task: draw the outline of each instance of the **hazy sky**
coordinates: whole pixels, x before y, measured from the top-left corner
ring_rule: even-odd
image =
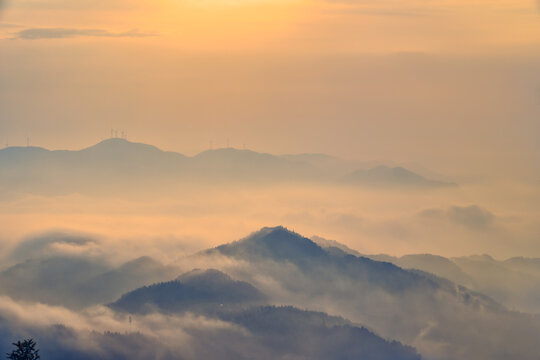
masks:
[[[329,164],[321,181],[285,181],[297,177],[294,171],[271,177],[282,166],[263,156],[265,168],[250,182],[245,165],[235,167],[218,156],[183,162],[176,156],[159,158],[145,149],[129,154],[146,162],[124,161],[126,143],[114,140],[100,150],[119,149],[117,156],[89,151],[83,157],[40,158],[41,151],[0,151],[0,272],[19,262],[0,277],[14,292],[0,291],[0,349],[22,334],[36,339],[46,354],[47,348],[95,350],[98,358],[126,355],[121,346],[131,346],[143,359],[145,346],[173,351],[188,359],[217,354],[234,358],[237,350],[260,354],[259,345],[277,343],[271,332],[258,332],[250,312],[229,317],[249,319],[243,326],[197,315],[134,315],[127,318],[98,305],[76,312],[59,305],[82,306],[81,290],[105,294],[114,277],[128,287],[162,269],[143,260],[110,272],[110,268],[144,255],[186,270],[209,267],[228,270],[235,279],[251,281],[274,302],[340,315],[385,337],[414,345],[427,357],[490,359],[514,353],[516,359],[537,356],[538,319],[501,310],[488,298],[439,280],[404,273],[387,265],[347,260],[343,267],[325,257],[310,260],[299,253],[304,247],[308,256],[313,249],[302,242],[282,247],[270,237],[252,243],[269,244],[267,254],[293,250],[278,261],[187,255],[244,237],[262,227],[281,225],[302,235],[336,240],[363,254],[435,254],[449,257],[488,254],[499,260],[521,256],[540,258],[540,0],[0,0],[0,147],[32,145],[53,149],[82,149],[109,137],[111,128],[127,133],[127,139],[190,155],[227,145],[277,154],[324,153],[375,164],[400,164],[429,178],[455,180],[458,186],[416,186],[398,171],[403,187],[384,180],[372,187],[346,183],[336,169],[360,161]],[[475,291],[483,291],[511,309],[538,311],[540,282],[532,260],[514,260],[503,265],[483,256],[446,262],[418,256],[427,268],[435,264]],[[308,326],[306,338],[296,337],[298,349],[311,348],[316,339]],[[324,330],[333,347],[340,348],[341,337]],[[300,356],[301,352],[286,344],[282,350]],[[177,171],[169,171],[165,164],[182,164]],[[227,304],[217,312],[227,318]],[[39,154],[20,161],[20,154]],[[143,341],[141,334],[162,343]],[[241,152],[227,151],[231,159]],[[263,320],[273,313],[261,311]],[[346,272],[357,268],[366,274]],[[242,164],[254,164],[247,156]]]
[[[510,173],[537,178],[540,172],[540,6],[534,0],[199,0],[4,0],[0,23],[0,144],[25,145],[27,135],[35,146],[76,149],[91,145],[108,136],[111,127],[127,130],[128,138],[191,155],[212,146],[223,147],[229,137],[231,146],[276,153],[323,152],[350,158],[421,163],[440,172],[466,174]]]

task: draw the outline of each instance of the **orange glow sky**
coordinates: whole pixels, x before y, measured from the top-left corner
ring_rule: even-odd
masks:
[[[418,162],[440,172],[483,175],[515,173],[534,179],[539,175],[540,145],[540,20],[539,5],[532,0],[470,1],[429,0],[160,0],[156,1],[126,0],[97,1],[83,0],[8,0],[3,3],[0,28],[0,84],[0,142],[15,145],[25,144],[27,134],[33,145],[51,148],[83,148],[108,136],[111,127],[125,129],[131,139],[192,155],[209,147],[225,146],[227,137],[233,146],[274,153],[323,152],[356,159]]]
[[[363,251],[400,253],[429,251],[454,255],[491,251],[499,256],[538,252],[538,182],[540,178],[540,4],[533,0],[209,0],[0,0],[0,145],[25,145],[28,135],[32,145],[55,149],[81,149],[108,137],[111,128],[126,129],[128,139],[191,155],[212,147],[232,146],[279,154],[321,152],[352,159],[419,165],[444,175],[472,178],[480,183],[447,194],[421,197],[391,194],[347,193],[331,188],[319,199],[320,188],[308,193],[280,189],[257,195],[249,192],[213,203],[215,197],[196,196],[192,201],[209,211],[200,215],[167,210],[174,206],[157,199],[150,205],[159,217],[145,213],[145,202],[125,205],[98,199],[28,199],[0,202],[0,218],[13,226],[0,228],[0,238],[11,239],[72,224],[74,229],[114,236],[183,237],[205,239],[204,244],[216,244],[243,236],[261,226],[285,224],[307,235],[317,234],[341,240]],[[424,224],[415,215],[422,209],[477,204],[498,215],[502,224],[483,232],[449,228],[439,242],[431,242],[442,225]],[[229,204],[237,199],[247,199],[237,214],[230,214]],[[482,182],[510,181],[501,187],[484,187]],[[463,243],[457,249],[453,242],[457,236]]]

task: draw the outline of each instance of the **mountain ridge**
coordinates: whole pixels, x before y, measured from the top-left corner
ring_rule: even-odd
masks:
[[[487,254],[482,254],[449,258],[432,254],[409,254],[397,257],[385,254],[361,254],[336,241],[314,238],[316,242],[329,252],[338,247],[342,253],[364,256],[374,260],[392,263],[404,269],[416,269],[451,281],[479,293],[484,294],[510,309],[536,314],[540,314],[540,264],[540,258],[515,257],[503,260],[498,260]]]
[[[487,359],[503,359],[500,352],[502,348],[520,359],[535,359],[538,343],[531,334],[540,331],[540,318],[528,314],[510,310],[492,297],[434,274],[414,269],[405,269],[392,263],[373,260],[367,257],[352,255],[330,243],[332,251],[326,251],[308,239],[283,227],[264,228],[238,241],[216,247],[198,254],[200,261],[224,262],[228,264],[228,269],[238,268],[235,273],[259,288],[266,294],[271,294],[277,286],[279,293],[274,299],[279,304],[292,300],[291,305],[300,305],[306,308],[315,309],[344,317],[356,323],[364,324],[386,338],[395,339],[405,344],[413,344],[425,358],[460,359],[464,358]],[[494,338],[504,342],[501,346],[491,346]],[[264,282],[257,276],[261,271],[264,276]],[[283,235],[282,241],[274,238]]]
[[[244,149],[227,148],[206,150],[192,156],[187,156],[178,152],[166,151],[152,145],[119,138],[111,138],[79,150],[50,150],[39,147],[10,147],[0,150],[0,167],[6,175],[0,179],[0,184],[9,191],[31,192],[40,194],[49,192],[60,193],[95,191],[106,191],[108,186],[114,187],[115,191],[135,186],[162,185],[170,186],[179,182],[190,182],[215,184],[282,183],[300,182],[342,185],[347,183],[362,186],[372,186],[374,182],[383,188],[396,185],[411,186],[409,178],[413,178],[417,181],[411,185],[418,187],[436,187],[445,183],[430,180],[403,168],[399,171],[409,175],[398,177],[392,171],[380,171],[391,168],[381,166],[366,170],[360,170],[350,173],[351,168],[360,166],[335,157],[323,154],[299,154],[277,155]],[[374,174],[378,174],[378,178],[372,178],[370,182],[346,181],[341,180],[356,174]]]
[[[382,165],[365,170],[363,169],[357,170],[345,175],[341,179],[341,181],[347,184],[354,185],[380,186],[387,185],[393,186],[420,187],[429,187],[433,188],[440,187],[454,187],[458,184],[453,183],[428,179],[425,177],[411,171],[400,166],[392,167]]]

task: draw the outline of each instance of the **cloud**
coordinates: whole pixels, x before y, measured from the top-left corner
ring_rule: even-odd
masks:
[[[449,218],[453,221],[464,226],[475,229],[486,228],[493,224],[495,220],[495,216],[490,212],[476,205],[469,206],[462,207],[458,206],[453,206],[448,209],[447,213]]]
[[[348,8],[330,9],[326,10],[327,13],[335,14],[340,15],[364,15],[369,16],[392,17],[422,17],[430,15],[427,11],[418,9],[376,9],[356,7],[346,7]],[[349,0],[344,2],[349,3]]]
[[[236,279],[250,282],[264,293],[270,294],[272,304],[288,304],[307,309],[314,309],[346,317],[354,322],[363,324],[388,338],[398,338],[423,350],[429,355],[446,354],[445,358],[463,358],[462,350],[476,359],[500,359],[492,354],[498,350],[485,345],[504,337],[509,343],[506,347],[522,359],[534,358],[526,355],[538,349],[530,345],[536,340],[522,339],[523,334],[537,334],[537,324],[522,323],[517,315],[493,312],[490,305],[476,295],[443,282],[440,291],[432,291],[431,281],[417,283],[418,275],[410,274],[412,282],[400,281],[406,289],[394,288],[395,275],[406,276],[400,270],[391,266],[362,261],[346,262],[349,266],[344,266],[315,257],[312,262],[274,261],[270,259],[252,261],[201,255],[178,260],[181,266],[206,267],[193,264],[200,261],[226,272]],[[225,319],[206,318],[194,315],[170,316],[155,314],[133,316],[133,330],[140,333],[123,334],[129,327],[128,319],[105,308],[85,308],[76,312],[62,307],[16,301],[0,296],[0,335],[6,345],[22,336],[18,330],[36,338],[49,358],[62,359],[69,358],[64,353],[75,350],[71,358],[87,359],[91,358],[110,359],[128,358],[135,359],[151,358],[172,359],[179,357],[186,359],[214,359],[217,353],[224,359],[277,358],[281,357],[266,353],[266,343],[260,344],[257,339],[275,339],[266,335],[262,337],[256,332],[259,328],[248,326],[241,328]],[[69,270],[49,276],[50,281],[59,282]],[[178,354],[173,357],[168,353],[162,356],[148,351],[162,349]],[[485,311],[478,311],[475,304],[484,306]],[[63,356],[53,356],[53,351],[62,352]],[[117,335],[100,334],[109,331],[117,332]],[[64,324],[69,327],[58,328],[56,324]],[[370,268],[357,268],[361,263]],[[451,207],[438,213],[450,212]],[[473,323],[474,331],[467,331]],[[523,342],[523,350],[518,347]]]
[[[205,356],[189,356],[193,353],[204,351],[205,345],[227,348],[227,339],[235,339],[228,347],[239,346],[245,337],[245,331],[236,325],[218,320],[190,314],[179,316],[167,316],[156,314],[145,316],[133,316],[132,332],[127,332],[130,327],[127,316],[120,316],[105,307],[96,307],[79,312],[75,312],[62,307],[16,301],[0,295],[0,351],[4,353],[10,349],[12,341],[25,337],[33,337],[38,343],[42,356],[57,359],[142,359],[173,359],[206,358]],[[220,354],[217,350],[213,354]]]
[[[76,309],[114,301],[122,294],[134,288],[156,282],[174,279],[180,272],[174,266],[167,266],[147,256],[135,258],[123,263],[118,263],[118,257],[109,245],[88,237],[56,233],[53,233],[24,240],[6,256],[6,265],[13,264],[0,272],[0,293],[10,296],[19,300],[34,301]],[[124,241],[122,249],[126,248]]]
[[[132,30],[124,32],[112,32],[102,29],[87,29],[65,28],[28,28],[15,33],[14,39],[32,40],[45,39],[59,39],[79,37],[102,37],[117,38],[124,37],[135,38],[156,36],[156,34],[139,32],[138,30]]]
[[[427,281],[398,282],[402,284],[408,283],[407,289],[395,287],[396,283],[385,279],[394,279],[400,270],[387,264],[375,264],[359,260],[354,263],[362,262],[367,266],[360,269],[353,266],[350,258],[344,261],[348,266],[335,266],[317,256],[310,261],[298,261],[274,262],[257,258],[249,265],[239,262],[239,266],[244,267],[246,271],[237,270],[237,275],[244,274],[244,280],[252,283],[262,290],[265,286],[260,286],[256,277],[264,275],[267,289],[278,288],[282,299],[274,299],[276,303],[287,303],[304,308],[315,309],[342,316],[358,323],[363,324],[388,338],[397,338],[419,348],[427,358],[456,359],[460,358],[491,359],[502,358],[499,351],[484,344],[500,343],[502,348],[516,354],[521,358],[529,358],[536,350],[535,342],[529,338],[525,339],[521,336],[537,329],[540,324],[518,314],[507,312],[490,299],[457,286],[445,280],[433,278],[429,275],[413,272],[414,276],[427,277]],[[368,266],[378,266],[372,274]],[[471,332],[469,324],[475,324],[475,330]],[[439,284],[436,288],[432,287],[434,281]]]
[[[158,314],[124,316],[100,307],[77,313],[58,307],[47,306],[42,304],[20,303],[5,297],[0,297],[0,352],[7,353],[12,347],[11,342],[30,337],[35,339],[43,358],[62,360],[66,359],[100,359],[107,360],[130,359],[180,359],[184,360],[207,359],[308,359],[352,358],[351,354],[356,354],[355,358],[373,358],[375,354],[378,359],[420,359],[415,350],[395,342],[385,341],[366,329],[355,326],[343,318],[329,316],[321,312],[304,311],[290,307],[260,307],[208,317],[196,314]]]
[[[120,10],[131,9],[137,6],[139,2],[132,0],[68,0],[18,0],[9,2],[5,0],[0,0],[0,4],[4,3],[7,6],[22,8],[44,9],[61,10]]]
[[[18,28],[22,27],[22,25],[10,23],[0,23],[0,28]],[[0,2],[0,11],[2,7],[3,6],[1,0]]]
[[[100,241],[87,235],[74,234],[70,234],[62,232],[51,232],[42,235],[28,238],[19,243],[8,256],[9,262],[18,262],[33,258],[57,254],[82,254],[89,255],[94,252],[96,246]]]
[[[446,219],[452,221],[452,222],[471,229],[484,229],[488,228],[494,224],[496,220],[496,216],[491,212],[476,205],[471,205],[469,206],[451,206],[446,209],[433,208],[424,210],[419,213],[420,217],[431,219]]]

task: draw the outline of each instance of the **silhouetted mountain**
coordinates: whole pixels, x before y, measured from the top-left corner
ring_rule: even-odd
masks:
[[[315,281],[324,280],[331,276],[339,276],[360,281],[366,281],[379,287],[394,291],[399,291],[410,286],[418,285],[432,287],[437,287],[432,281],[416,274],[405,271],[390,263],[379,262],[363,257],[357,257],[352,255],[336,256],[325,250],[311,240],[280,226],[271,228],[264,228],[239,241],[219,246],[213,249],[207,250],[208,254],[217,253],[243,260],[247,260],[255,262],[262,261],[290,262],[296,265],[304,271],[322,276]],[[327,274],[320,273],[324,270]]]
[[[152,319],[152,326],[171,326],[159,332],[160,336],[147,335],[147,332],[104,332],[77,330],[68,326],[34,326],[24,329],[25,336],[31,336],[37,340],[42,358],[59,360],[78,359],[86,360],[161,359],[177,360],[190,359],[221,360],[248,360],[302,359],[323,360],[332,359],[353,360],[362,359],[385,360],[420,360],[420,357],[413,348],[405,346],[397,342],[385,340],[364,328],[358,327],[343,319],[329,316],[321,312],[303,311],[290,307],[276,307],[266,306],[230,312],[224,312],[214,318],[200,318],[197,322],[187,321],[176,322],[176,327],[166,323],[159,324],[159,318]],[[19,324],[9,323],[9,319],[0,315],[0,352],[6,353],[12,348],[11,341],[21,335],[18,330]],[[142,316],[134,316],[134,323],[139,324],[145,321]]]
[[[81,284],[107,271],[108,267],[102,263],[82,258],[64,257],[55,256],[43,259],[31,259],[11,267],[0,273],[0,293],[7,295],[15,299],[40,302],[57,305],[65,305],[69,307],[77,307],[84,296],[84,295],[76,293]]]
[[[320,312],[304,311],[291,307],[281,307],[267,306],[257,307],[249,306],[264,300],[264,296],[249,283],[232,280],[228,275],[216,270],[194,270],[178,277],[176,281],[151,285],[135,290],[124,295],[116,302],[109,306],[115,310],[135,314],[154,312],[172,313],[193,312],[239,325],[246,329],[250,335],[249,346],[261,349],[256,357],[272,359],[280,358],[339,359],[421,359],[415,350],[395,342],[386,341],[364,328],[357,327],[343,318],[333,317]]]
[[[36,236],[28,237],[20,242],[2,259],[4,263],[15,264],[20,263],[26,260],[41,258],[57,253],[56,247],[64,248],[66,247],[77,250],[81,250],[90,246],[97,246],[98,241],[90,236],[79,234],[75,234],[63,232],[50,232]]]
[[[515,257],[505,260],[505,264],[515,270],[521,271],[525,273],[529,273],[540,277],[540,258],[533,258]]]
[[[240,311],[222,314],[221,319],[238,324],[246,328],[260,339],[267,349],[271,349],[270,358],[289,358],[322,359],[391,359],[399,360],[412,359],[420,360],[420,357],[413,348],[405,346],[395,341],[390,342],[379,337],[365,328],[355,326],[342,318],[333,317],[321,312],[303,311],[290,306],[286,307],[263,306]]]
[[[147,256],[144,256],[126,263],[119,267],[106,272],[90,280],[85,283],[81,284],[82,292],[87,293],[86,297],[88,301],[94,304],[100,304],[107,303],[116,299],[125,292],[139,287],[145,285],[174,278],[178,272],[178,269],[172,266],[166,266],[159,262]]]
[[[186,156],[175,152],[171,152],[163,151],[154,146],[141,143],[135,143],[122,139],[115,138],[105,140],[91,147],[71,153],[76,154],[79,159],[84,165],[97,170],[106,168],[110,170],[116,170],[126,172],[137,172],[141,170],[150,171],[162,171],[166,174],[171,173],[186,162]]]
[[[120,189],[128,189],[133,186],[139,186],[158,181],[164,183],[174,181],[187,161],[185,156],[177,153],[165,152],[149,145],[134,143],[121,139],[108,139],[94,146],[77,151],[71,151],[61,150],[51,151],[39,148],[9,148],[0,150],[0,168],[5,176],[0,179],[0,184],[7,190],[43,194],[65,194],[74,192],[97,193],[116,191]]]
[[[4,355],[13,349],[12,342],[22,336],[31,336],[36,339],[41,359],[70,360],[114,360],[135,359],[139,360],[156,359],[168,359],[183,360],[184,356],[179,356],[176,348],[170,346],[153,337],[143,335],[139,333],[122,333],[87,331],[82,331],[72,328],[70,324],[49,326],[44,327],[36,326],[24,330],[24,335],[21,331],[8,326],[9,323],[7,319],[0,317],[0,350]],[[83,336],[85,345],[81,346]]]
[[[133,313],[143,313],[155,311],[168,312],[199,311],[212,310],[217,307],[254,304],[263,300],[264,296],[254,287],[246,282],[234,280],[222,272],[212,269],[203,271],[198,269],[182,275],[173,281],[156,284],[137,289],[125,294],[109,306],[118,311]]]
[[[326,163],[337,161],[343,161],[340,159],[326,154],[318,153],[305,153],[301,154],[290,154],[280,155],[280,157],[285,158],[292,161],[299,162],[308,162],[313,164],[317,164]]]
[[[314,236],[310,239],[328,252],[333,253],[337,255],[354,255],[359,257],[363,256],[359,252],[350,248],[343,244],[338,242],[339,241],[325,239],[318,236]]]
[[[441,256],[439,256],[428,254],[414,254],[412,255],[408,255],[398,258],[391,258],[391,262],[405,269],[417,269],[432,273],[444,278],[446,278],[452,281],[465,286],[470,286],[469,276],[458,266],[450,260]]]
[[[324,258],[329,255],[312,241],[288,230],[283,227],[279,226],[272,228],[264,228],[244,239],[233,243],[219,246],[216,249],[208,251],[217,251],[224,255],[229,256],[252,259],[256,258],[269,259],[280,261],[287,260],[296,261],[300,261],[304,259],[320,258]]]
[[[346,174],[365,165],[356,161],[350,161],[324,154],[316,153],[305,153],[303,154],[292,154],[280,155],[280,157],[294,163],[303,164],[303,163],[308,164],[318,169],[324,170],[331,177],[338,177],[344,174]]]
[[[374,260],[390,262],[405,269],[416,269],[431,273],[450,280],[455,283],[487,295],[509,308],[530,313],[540,314],[540,259],[513,258],[503,261],[499,261],[486,254],[463,257],[449,258],[427,254],[418,254],[395,257],[382,255],[364,255]]]
[[[40,147],[10,147],[0,150],[0,161],[3,167],[8,168],[12,167],[17,166],[23,163],[32,164],[37,164],[42,161],[47,159],[50,151]]]
[[[449,259],[440,256],[428,254],[417,254],[407,255],[400,257],[396,257],[384,254],[368,255],[361,254],[357,251],[350,248],[334,240],[329,240],[318,237],[311,238],[325,250],[333,254],[344,256],[348,254],[360,257],[365,257],[377,261],[391,263],[405,269],[416,269],[431,273],[443,278],[449,279],[452,281],[465,286],[469,284],[467,275],[454,263]]]
[[[74,192],[93,193],[104,193],[134,191],[144,186],[147,191],[164,191],[164,186],[173,186],[179,183],[216,184],[232,183],[237,184],[280,182],[295,182],[336,183],[347,173],[351,171],[352,163],[322,154],[274,155],[230,148],[205,151],[193,157],[187,157],[179,153],[163,151],[151,145],[130,142],[124,139],[112,138],[78,151],[58,150],[54,151],[33,147],[13,147],[0,150],[0,168],[3,175],[0,179],[0,185],[7,191],[15,192],[45,194],[65,194]],[[391,168],[380,167],[370,170],[359,170],[352,174],[345,176],[346,182],[369,184],[385,187],[400,184],[427,186],[440,186],[449,184],[425,179],[402,168]]]
[[[469,281],[468,286],[489,295],[512,308],[517,310],[540,314],[540,266],[532,258],[528,261],[520,261],[516,259],[511,259],[507,261],[499,261],[494,259],[488,255],[481,255],[477,256],[463,257],[449,259],[454,263],[465,273],[468,275]]]
[[[540,346],[531,334],[540,331],[540,321],[529,315],[512,312],[489,297],[443,278],[418,270],[406,270],[391,263],[377,261],[348,254],[344,247],[331,246],[327,251],[308,239],[281,227],[263,229],[242,240],[221,246],[199,253],[199,257],[225,256],[237,261],[239,270],[234,273],[242,275],[242,279],[254,284],[273,301],[280,303],[288,302],[292,305],[319,309],[343,316],[357,323],[364,324],[379,334],[415,346],[426,357],[453,359],[470,358],[481,359],[504,359],[503,353],[512,353],[514,357],[522,359],[533,359]],[[442,259],[429,257],[419,263],[438,263]],[[501,346],[494,346],[494,339],[500,342]],[[442,260],[450,270],[452,265]],[[265,281],[258,281],[262,273]]]
[[[327,251],[336,255],[352,254],[358,256],[364,256],[373,260],[392,263],[404,269],[416,269],[436,275],[473,290],[487,295],[508,308],[540,315],[540,259],[517,257],[503,261],[499,261],[486,254],[463,257],[450,258],[429,254],[414,254],[397,257],[384,254],[370,255],[360,255],[357,251],[353,250],[338,242],[315,237],[315,241]]]
[[[122,312],[136,314],[136,321],[150,320],[147,328],[154,328],[156,320],[179,325],[196,323],[196,328],[179,332],[201,341],[190,347],[191,357],[211,359],[218,354],[225,358],[307,358],[311,359],[342,358],[376,358],[378,353],[384,359],[416,358],[414,352],[373,337],[370,332],[413,346],[428,359],[537,360],[539,350],[540,317],[511,311],[487,296],[424,270],[453,275],[463,273],[475,284],[478,279],[498,290],[512,282],[521,287],[524,273],[532,279],[536,263],[533,259],[512,259],[500,262],[488,256],[447,259],[430,255],[405,256],[402,263],[414,264],[416,269],[404,269],[396,265],[350,254],[352,250],[335,242],[327,242],[323,248],[311,240],[282,227],[262,229],[241,240],[204,251],[182,260],[184,267],[193,262],[221,267],[236,280],[217,270],[198,270],[183,274],[173,281],[162,279],[170,271],[151,259],[144,258],[113,268],[90,257],[46,257],[25,261],[0,273],[0,291],[19,300],[38,301],[75,308],[93,304],[122,290],[123,295],[116,293],[117,301],[109,306],[118,311],[115,318],[128,320]],[[18,325],[2,328],[2,318],[11,319],[9,298],[3,297],[2,301],[8,305],[0,307],[0,336],[12,336],[1,329],[19,329]],[[304,309],[315,309],[347,319],[332,318],[320,313],[303,312],[292,308],[255,307],[263,304],[285,304]],[[21,253],[24,258],[30,249],[46,248],[52,241],[46,238],[35,247],[25,244]],[[71,241],[77,246],[86,246],[88,239],[80,237]],[[110,341],[109,337],[84,334],[100,341]],[[128,357],[130,347],[123,348],[121,358]],[[498,279],[483,278],[484,272],[496,275]],[[145,315],[153,311],[164,313],[168,316]],[[401,258],[379,256],[397,263]],[[60,239],[60,244],[69,245],[71,240]],[[363,330],[352,324],[361,324],[371,331]],[[120,336],[113,341],[132,341]],[[88,357],[94,359],[101,350]],[[111,352],[108,342],[104,348]],[[161,278],[148,283],[154,277]]]
[[[319,181],[323,179],[323,172],[307,162],[291,161],[285,158],[269,154],[259,153],[248,150],[242,150],[231,148],[207,150],[191,158],[191,173],[206,181],[212,180],[231,181],[243,183],[247,181],[265,182],[274,181],[296,181],[301,180],[308,181]]]
[[[82,257],[60,256],[52,256],[43,258],[31,259],[25,261],[0,272],[0,294],[7,295],[15,299],[39,302],[54,305],[60,305],[72,308],[80,308],[112,301],[125,292],[141,286],[173,278],[177,272],[176,268],[169,266],[165,266],[150,258],[144,257],[129,262],[117,268],[112,268],[98,259],[87,259]]]
[[[80,151],[84,153],[93,153],[99,156],[111,156],[111,153],[119,157],[117,158],[128,157],[146,157],[152,154],[160,154],[164,152],[156,147],[148,144],[131,142],[121,138],[109,138]],[[175,156],[183,157],[183,155],[176,153],[169,153]]]
[[[374,168],[366,170],[358,170],[346,175],[342,179],[343,182],[349,184],[368,186],[394,186],[399,187],[403,186],[424,188],[429,187],[441,187],[456,186],[456,184],[452,183],[427,179],[420,175],[401,167],[395,167],[379,166]]]

